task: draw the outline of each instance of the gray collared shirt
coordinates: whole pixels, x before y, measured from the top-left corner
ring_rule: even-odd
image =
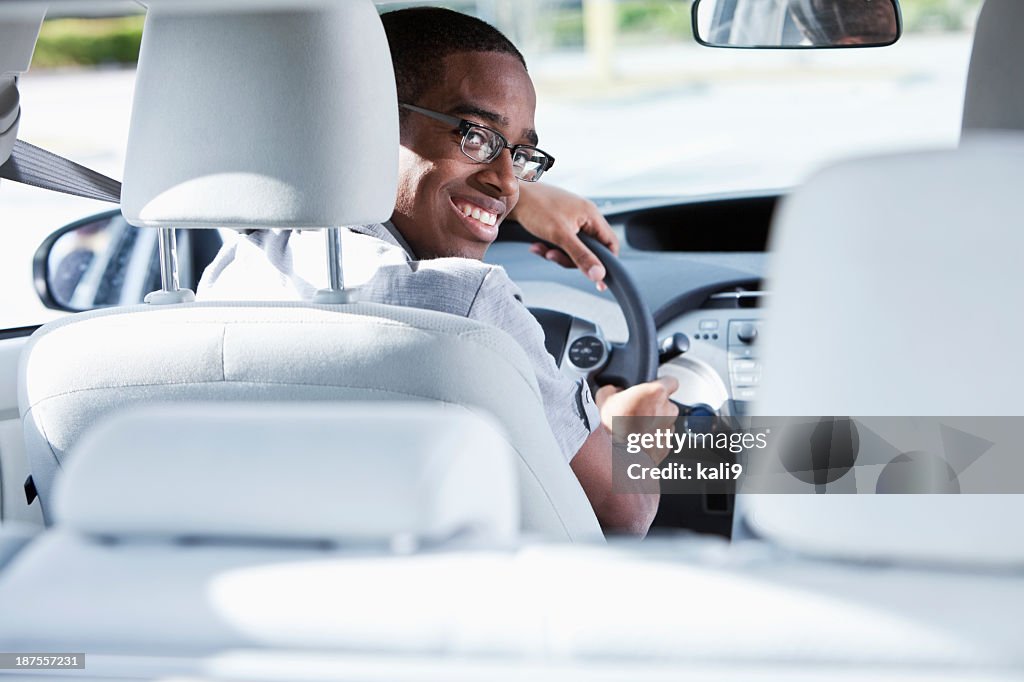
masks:
[[[592,430],[600,426],[600,417],[586,381],[572,379],[560,372],[544,345],[543,331],[523,303],[521,292],[501,267],[466,258],[444,258],[415,261],[410,247],[390,222],[342,229],[343,272],[346,286],[360,287],[360,300],[433,310],[471,318],[500,328],[521,344],[534,367],[549,425],[567,461],[573,458]],[[324,235],[319,231],[264,230],[247,235],[228,235],[224,246],[203,275],[197,294],[201,300],[309,300],[317,290],[328,286]]]

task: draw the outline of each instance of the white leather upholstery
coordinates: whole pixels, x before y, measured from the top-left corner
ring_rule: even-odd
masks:
[[[1024,664],[1017,623],[1024,604],[1024,583],[1018,575],[890,568],[886,570],[826,561],[792,561],[765,548],[748,552],[690,540],[617,547],[542,546],[513,549],[433,552],[401,556],[278,547],[197,545],[185,547],[159,543],[101,542],[57,528],[19,554],[0,580],[0,640],[15,650],[86,650],[91,657],[106,654],[206,655],[234,649],[349,653],[501,662],[505,665],[589,663],[618,673],[597,679],[635,679],[652,665],[674,680],[703,665],[721,672],[774,670],[789,665],[809,679],[843,673],[854,679],[876,679],[882,670],[931,680],[938,670],[956,679],[978,679],[987,673],[1019,676]]]
[[[1024,27],[1024,4],[1017,0],[986,0],[977,22],[967,82],[962,127],[965,134],[971,131],[996,129],[1019,130],[1024,129],[1024,74],[1020,68],[1024,50],[1020,35]]]
[[[9,561],[34,538],[40,534],[42,528],[32,525],[18,522],[10,523],[5,522],[0,527],[0,572]]]
[[[497,417],[518,457],[523,529],[550,537],[577,540],[601,539],[601,532],[590,505],[549,430],[532,368],[521,347],[502,331],[468,319],[424,310],[367,304],[324,306],[298,303],[248,304],[197,303],[173,306],[141,306],[84,313],[45,325],[32,336],[21,358],[19,401],[25,432],[27,454],[43,503],[50,498],[53,475],[84,430],[106,414],[140,403],[227,400],[284,401],[356,400],[389,401],[430,400]],[[382,416],[390,414],[390,404],[377,408]]]
[[[397,183],[398,119],[395,83],[384,30],[371,0],[306,1],[287,8],[198,8],[193,4],[155,0],[149,4],[138,66],[122,193],[122,210],[127,221],[135,226],[208,227],[325,227],[386,221],[393,210]]]
[[[821,172],[788,198],[775,223],[770,277],[773,295],[766,313],[763,385],[758,410],[763,415],[933,416],[1024,415],[1024,358],[1018,349],[1024,326],[1017,302],[1024,299],[1024,273],[1018,264],[1024,243],[1020,222],[1019,188],[1024,177],[1024,135],[1005,135],[965,141],[959,150],[909,154],[847,162]],[[1024,564],[1024,538],[1017,527],[1024,503],[1019,496],[894,495],[762,495],[742,500],[747,522],[763,537],[802,551],[846,557],[999,564]],[[1003,450],[1014,447],[1001,438]]]
[[[519,526],[518,498],[513,455],[499,428],[481,416],[435,404],[394,403],[381,410],[379,405],[322,402],[318,403],[212,403],[152,405],[112,415],[83,436],[57,483],[55,516],[60,526],[83,534],[127,538],[216,538],[350,542],[484,540],[492,546],[515,540]]]

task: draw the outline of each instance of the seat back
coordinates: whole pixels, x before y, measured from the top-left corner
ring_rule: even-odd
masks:
[[[574,540],[600,539],[601,532],[589,503],[548,428],[532,366],[521,347],[504,332],[471,320],[425,310],[369,304],[323,306],[301,303],[258,304],[197,303],[168,306],[142,306],[85,313],[48,324],[34,334],[21,358],[19,395],[28,456],[46,516],[54,477],[84,430],[104,416],[139,404],[229,400],[272,401],[375,401],[382,416],[393,409],[383,401],[428,401],[498,419],[518,460],[523,529],[549,537]]]
[[[904,154],[842,163],[812,178],[786,201],[774,225],[770,273],[773,295],[767,314],[763,385],[757,409],[763,415],[890,417],[896,418],[1012,416],[1024,414],[1024,394],[1020,389],[1024,360],[1016,347],[1024,326],[1018,303],[1024,296],[1024,272],[1018,263],[1024,244],[1018,193],[1024,174],[1024,136],[1009,134],[965,141],[958,150]],[[1024,562],[1024,542],[1015,526],[1024,504],[1017,495],[775,495],[758,495],[741,500],[744,520],[757,534],[804,551],[862,558],[897,558],[932,561]],[[989,440],[988,462],[1003,461],[1008,478],[1019,460],[1014,443],[997,434],[976,431],[957,443],[932,422],[916,446],[896,444],[895,456],[911,449],[924,451],[950,464],[973,489],[994,491],[1000,484],[984,466],[965,471],[963,456],[971,438]],[[874,461],[863,437],[857,464],[833,484],[833,491],[874,490],[884,461]]]
[[[368,402],[217,402],[147,405],[104,416],[78,440],[58,480],[54,498],[55,524],[2,566],[0,641],[13,647],[62,643],[94,653],[190,655],[249,647],[273,647],[283,641],[264,630],[268,626],[308,648],[322,641],[323,616],[347,622],[352,633],[363,633],[369,620],[353,618],[347,608],[323,610],[323,600],[344,591],[351,609],[372,608],[386,624],[403,604],[360,601],[359,592],[388,584],[390,576],[419,577],[402,566],[435,563],[447,553],[505,552],[519,541],[515,467],[500,425],[462,409],[436,404],[394,402],[385,411]],[[278,586],[265,590],[250,581],[264,572],[310,568],[319,573],[353,567],[358,574],[337,576],[333,589],[305,578],[284,580],[304,594],[296,599]],[[297,628],[280,622],[285,603],[301,604],[306,614],[321,613]],[[243,615],[234,603],[238,589],[243,603],[260,603],[271,617]],[[62,608],[35,610],[32,601],[52,598],[65,602]],[[58,585],[62,596],[46,591]]]

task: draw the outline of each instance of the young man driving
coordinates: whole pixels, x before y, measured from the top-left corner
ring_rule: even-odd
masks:
[[[400,111],[399,183],[394,213],[388,223],[343,229],[343,259],[346,284],[360,286],[360,300],[431,309],[472,318],[501,328],[522,344],[535,370],[550,428],[606,532],[646,533],[657,509],[658,494],[617,494],[612,492],[611,416],[672,416],[678,411],[668,398],[678,386],[674,379],[662,379],[623,390],[602,386],[595,402],[585,381],[573,381],[560,372],[545,348],[542,329],[523,304],[519,291],[501,268],[480,262],[504,219],[512,215],[537,236],[564,245],[591,279],[600,280],[605,273],[577,240],[576,231],[585,230],[614,245],[614,236],[593,204],[560,190],[533,184],[554,161],[539,148],[534,123],[536,95],[522,55],[498,30],[474,18],[434,7],[393,11],[382,16],[395,68]],[[323,236],[317,232],[260,231],[227,244],[204,275],[198,294],[206,298],[307,299],[326,284]],[[535,245],[534,252],[565,264],[564,256]]]

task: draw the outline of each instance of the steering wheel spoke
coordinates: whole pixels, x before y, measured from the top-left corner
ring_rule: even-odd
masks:
[[[632,385],[630,373],[635,373],[635,364],[632,359],[628,344],[613,344],[609,360],[603,369],[594,379],[600,385],[610,384],[621,387],[627,387]]]

